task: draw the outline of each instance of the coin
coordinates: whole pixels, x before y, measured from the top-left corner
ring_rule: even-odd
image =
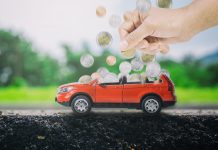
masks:
[[[141,61],[146,64],[155,60],[155,55],[151,55],[143,53],[141,56]]]
[[[122,51],[121,50],[121,55],[125,58],[130,59],[134,57],[136,52],[136,49],[128,49],[130,50]]]
[[[158,64],[155,60],[154,62],[149,62],[146,67],[146,71],[144,72],[146,72],[146,76],[149,78],[154,78],[159,77],[160,72],[161,70],[161,66],[160,68],[159,62]]]
[[[86,55],[82,55],[80,59],[80,62],[83,67],[88,68],[92,66],[94,62],[94,60],[93,56],[89,54],[84,54]]]
[[[151,3],[150,0],[137,0],[136,3],[136,8],[139,12],[144,13],[145,13],[149,12],[151,7]]]
[[[117,28],[121,23],[121,19],[120,16],[116,15],[111,15],[109,19],[109,23],[111,27]]]
[[[137,58],[132,59],[131,62],[132,70],[135,71],[139,71],[143,69],[144,65],[142,61],[141,62],[140,58],[137,57]]]
[[[95,72],[91,74],[91,76],[92,80],[99,79],[100,78],[100,74],[97,72]]]
[[[96,40],[98,45],[103,48],[106,48],[110,46],[112,42],[112,37],[110,33],[108,32],[102,31],[104,32],[100,32],[97,36]]]
[[[156,3],[158,7],[163,8],[171,8],[172,6],[172,0],[156,0]]]
[[[118,83],[119,81],[117,75],[114,73],[108,73],[103,79],[103,83]]]
[[[129,77],[127,79],[128,82],[140,82],[140,74],[133,74],[129,75]]]
[[[127,75],[129,72],[130,74],[130,72],[132,68],[131,69],[131,64],[129,62],[125,61],[121,63],[119,67],[120,72],[124,75]]]
[[[87,75],[84,75],[80,77],[78,82],[82,84],[86,84],[90,82],[92,80],[91,76]]]
[[[104,17],[106,14],[106,8],[102,6],[100,6],[96,8],[96,15],[99,17]]]
[[[97,71],[101,77],[105,77],[109,72],[105,67],[100,67]]]
[[[115,65],[116,63],[116,57],[111,55],[106,58],[106,63],[111,66]]]

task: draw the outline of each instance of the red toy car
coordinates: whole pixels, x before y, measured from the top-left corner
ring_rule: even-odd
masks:
[[[162,107],[170,106],[175,104],[176,100],[174,85],[172,81],[165,75],[161,75],[160,80],[159,78],[159,83],[151,83],[131,82],[127,82],[127,77],[121,77],[120,81],[116,83],[98,83],[98,80],[94,80],[87,84],[72,83],[63,85],[58,88],[58,93],[55,99],[58,103],[62,104],[62,105],[71,107],[73,111],[78,114],[85,114],[89,112],[92,107],[102,107],[106,108],[110,107],[119,108],[117,107],[126,108],[132,108],[141,109],[147,114],[153,115],[159,113]]]

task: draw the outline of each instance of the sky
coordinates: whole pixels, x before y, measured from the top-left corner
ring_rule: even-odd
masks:
[[[98,54],[103,50],[96,44],[96,37],[99,32],[106,31],[112,33],[113,41],[111,48],[114,53],[120,53],[119,48],[119,40],[118,29],[110,27],[108,21],[110,16],[114,14],[118,15],[122,17],[125,11],[130,11],[134,9],[136,0],[15,0],[0,0],[0,28],[9,29],[18,33],[22,34],[31,41],[37,49],[44,53],[48,53],[60,59],[63,57],[63,52],[61,48],[61,43],[67,43],[76,49],[80,49],[83,42],[88,42],[95,53]],[[201,57],[210,53],[211,53],[218,48],[218,27],[214,27],[197,35],[190,41],[180,44],[170,45],[170,52],[166,55],[159,55],[163,58],[169,57],[178,60],[188,54],[190,54],[196,57]],[[173,0],[172,8],[179,8],[189,4],[192,0]],[[104,6],[107,10],[107,15],[103,18],[98,18],[95,13],[98,6]],[[151,0],[154,7],[156,7],[156,0]]]

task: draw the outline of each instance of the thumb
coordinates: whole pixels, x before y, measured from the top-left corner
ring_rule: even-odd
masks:
[[[121,41],[120,46],[121,51],[125,51],[129,49],[133,48],[138,45],[138,43],[148,36],[152,34],[153,32],[152,28],[150,27],[152,26],[150,26],[144,22],[144,23],[140,25],[140,26],[130,33]]]

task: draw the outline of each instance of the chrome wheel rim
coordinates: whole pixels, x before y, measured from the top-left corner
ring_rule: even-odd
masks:
[[[84,99],[80,99],[76,100],[76,102],[74,103],[74,107],[77,112],[79,113],[83,113],[87,111],[88,109],[88,102]]]
[[[159,108],[159,102],[158,104],[157,100],[153,99],[150,99],[146,101],[144,105],[145,109],[148,113],[153,113],[157,112],[157,111]]]

